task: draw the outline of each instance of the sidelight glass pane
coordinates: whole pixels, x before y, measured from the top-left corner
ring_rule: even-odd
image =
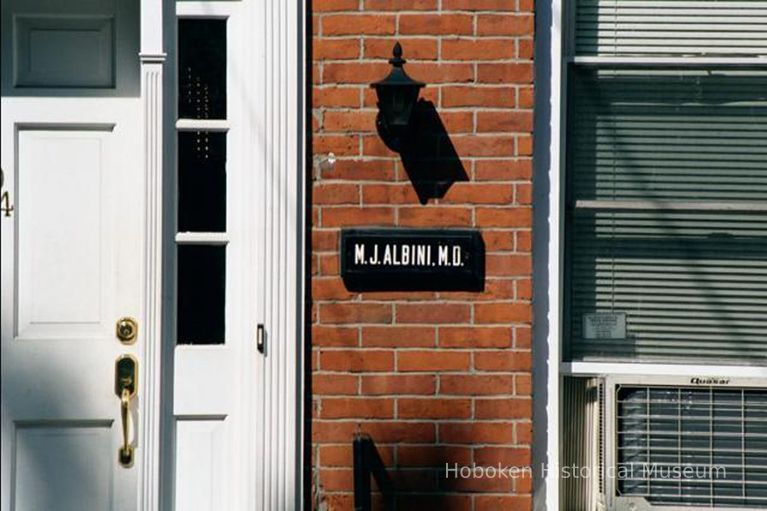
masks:
[[[199,131],[201,132],[181,132],[178,136],[178,231],[183,232],[222,232],[226,230],[226,133]]]
[[[226,247],[220,246],[180,245],[178,249],[177,300],[177,344],[223,344],[225,337],[225,263]]]
[[[178,83],[179,88],[178,117],[184,119],[226,119],[226,53],[226,20],[218,19],[189,19],[181,18],[178,22]]]

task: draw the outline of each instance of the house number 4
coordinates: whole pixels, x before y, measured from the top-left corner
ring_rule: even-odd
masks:
[[[0,199],[0,208],[4,213],[4,217],[10,217],[12,212],[14,209],[13,205],[10,202],[10,198],[9,191],[4,190]],[[0,168],[0,191],[4,185],[4,172]]]

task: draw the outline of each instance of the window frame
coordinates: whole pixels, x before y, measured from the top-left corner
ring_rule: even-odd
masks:
[[[535,115],[537,130],[546,131],[550,142],[548,148],[536,150],[536,157],[549,160],[535,170],[536,174],[546,174],[548,183],[547,205],[536,209],[535,226],[547,225],[542,252],[547,261],[538,261],[547,276],[546,288],[539,291],[547,296],[541,311],[536,311],[536,317],[544,317],[547,324],[535,338],[534,342],[542,356],[535,359],[536,384],[547,386],[534,410],[534,431],[547,441],[544,450],[535,459],[546,464],[541,467],[535,501],[543,503],[545,510],[554,511],[561,509],[559,475],[563,427],[563,418],[561,398],[563,379],[569,376],[595,377],[606,376],[645,376],[649,377],[696,376],[767,379],[767,368],[753,365],[677,364],[646,362],[585,362],[564,360],[566,314],[565,247],[566,212],[567,98],[570,66],[575,65],[634,65],[685,66],[702,65],[742,67],[767,64],[767,57],[733,58],[680,57],[570,57],[574,46],[575,2],[553,0],[549,3],[536,3],[537,33],[542,35],[537,49],[536,76],[541,68],[546,72],[539,75],[549,82],[544,86],[536,85],[536,90],[549,90],[549,97],[537,99],[537,111],[545,102],[549,111]]]

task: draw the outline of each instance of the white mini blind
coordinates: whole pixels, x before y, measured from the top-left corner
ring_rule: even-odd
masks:
[[[568,358],[580,360],[624,360],[728,362],[767,365],[767,72],[756,70],[580,69],[572,70],[568,134],[568,316]],[[626,331],[586,335],[583,315],[596,314],[625,316]]]
[[[585,360],[614,360],[739,362],[767,365],[767,214],[716,213],[576,211],[572,218],[570,270],[571,358]],[[587,338],[584,334],[583,315],[592,313],[626,314],[626,332],[620,338],[600,337]]]
[[[767,1],[752,0],[577,0],[575,16],[575,55],[628,56],[754,56],[767,55]]]

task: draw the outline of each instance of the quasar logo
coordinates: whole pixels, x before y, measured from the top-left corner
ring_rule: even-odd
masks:
[[[726,378],[702,377],[693,377],[690,381],[691,384],[698,385],[726,385],[730,383],[730,379]]]

